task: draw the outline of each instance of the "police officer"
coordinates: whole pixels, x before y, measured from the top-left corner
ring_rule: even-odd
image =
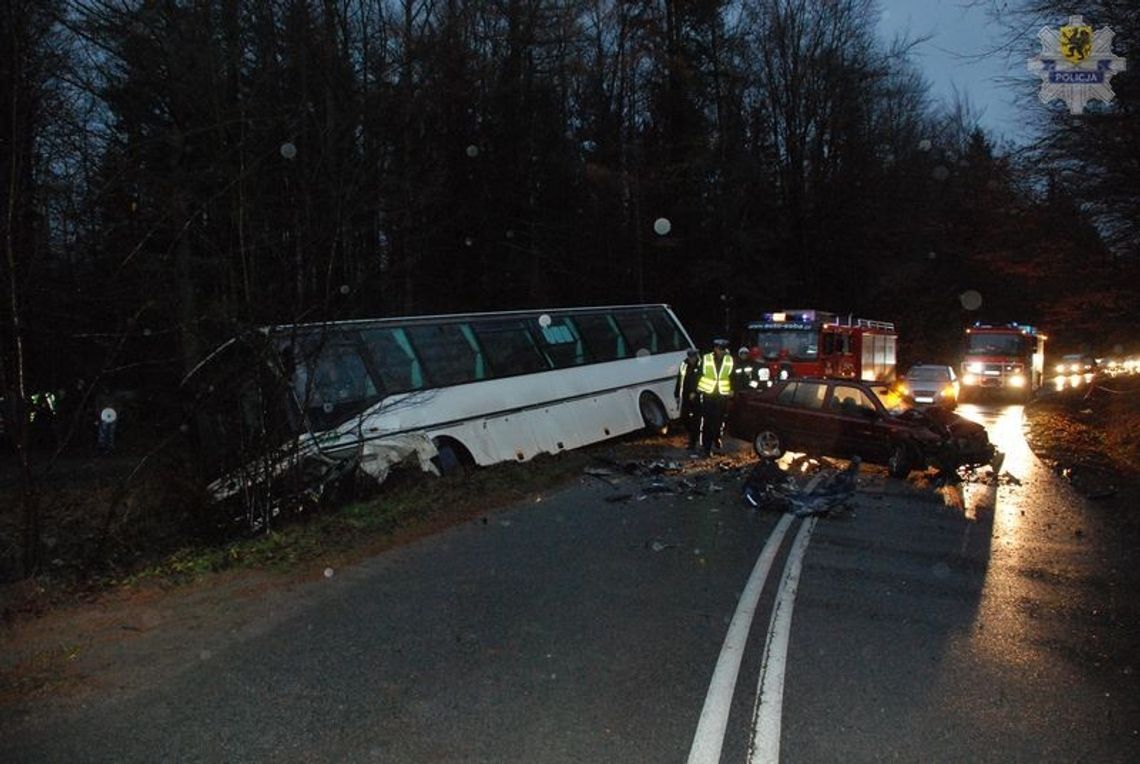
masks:
[[[697,387],[701,374],[701,355],[696,349],[690,348],[685,360],[681,362],[675,383],[674,396],[680,406],[680,417],[688,436],[687,448],[695,456],[700,430],[700,399]]]
[[[718,441],[728,402],[733,392],[733,359],[727,350],[729,341],[723,339],[715,339],[713,351],[702,358],[701,376],[696,387],[701,395],[701,427],[700,431],[701,449],[705,457],[710,456],[714,444]]]

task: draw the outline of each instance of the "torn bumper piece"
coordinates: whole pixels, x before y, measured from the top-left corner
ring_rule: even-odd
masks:
[[[421,470],[439,476],[440,471],[435,462],[439,452],[430,437],[420,434],[407,434],[364,443],[359,450],[359,470],[379,483],[384,483],[393,466],[409,460],[413,457]]]
[[[348,449],[322,450],[311,441],[283,449],[249,463],[211,484],[209,489],[214,500],[221,501],[255,492],[269,496],[272,504],[309,503],[320,500],[330,488],[356,472],[379,484],[385,481],[396,464],[414,460],[421,470],[436,475],[441,474],[435,462],[439,452],[431,438],[423,434],[407,434],[360,443]]]

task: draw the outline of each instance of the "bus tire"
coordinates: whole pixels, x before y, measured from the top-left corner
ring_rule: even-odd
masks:
[[[639,401],[639,409],[647,430],[652,433],[662,435],[666,433],[669,422],[669,418],[664,406],[656,396],[651,393],[646,392],[641,394]]]
[[[469,466],[473,465],[474,461],[467,449],[458,441],[453,438],[444,436],[433,439],[438,453],[432,460],[435,465],[442,475],[463,474]]]

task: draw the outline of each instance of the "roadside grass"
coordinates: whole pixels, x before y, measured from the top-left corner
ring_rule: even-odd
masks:
[[[1080,390],[1042,397],[1026,408],[1026,434],[1036,453],[1062,467],[1087,466],[1140,480],[1140,376],[1097,379],[1092,392]]]
[[[68,486],[44,492],[43,499],[52,516],[53,554],[62,557],[38,575],[0,587],[0,616],[39,615],[71,602],[90,600],[118,586],[174,588],[226,571],[255,570],[302,576],[317,576],[324,568],[341,566],[519,502],[536,499],[583,475],[587,465],[660,457],[662,448],[673,444],[673,439],[636,435],[556,455],[542,455],[530,461],[467,469],[455,475],[435,477],[406,464],[395,467],[383,485],[363,485],[364,496],[339,507],[326,508],[293,517],[258,535],[218,541],[171,539],[171,532],[178,524],[161,519],[171,516],[170,495],[187,487],[162,486],[159,479],[137,485],[116,520],[114,531],[115,560],[85,564],[76,539],[91,539],[104,518],[112,489],[104,483],[84,487]]]
[[[163,584],[178,584],[236,568],[317,573],[327,565],[343,565],[524,501],[535,501],[581,476],[588,465],[611,464],[660,458],[663,448],[683,445],[683,436],[664,437],[637,435],[555,455],[541,455],[527,462],[506,463],[484,468],[469,468],[455,475],[434,477],[405,464],[396,468],[374,495],[331,510],[302,517],[259,536],[217,544],[190,545],[113,583],[159,582]]]
[[[592,456],[581,451],[552,456],[540,456],[526,463],[508,463],[438,478],[408,467],[397,468],[373,496],[334,509],[299,518],[260,535],[217,545],[207,544],[183,547],[169,556],[128,576],[124,584],[158,580],[171,585],[197,579],[209,574],[236,568],[292,570],[314,564],[342,564],[457,523],[464,522],[507,504],[551,490],[580,475]]]

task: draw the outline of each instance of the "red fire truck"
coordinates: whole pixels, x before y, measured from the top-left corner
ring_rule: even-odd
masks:
[[[965,329],[965,344],[961,368],[962,393],[968,394],[982,391],[1007,392],[1026,398],[1042,386],[1044,375],[1044,348],[1047,337],[1032,326],[1017,323],[993,324],[979,322]]]
[[[760,318],[747,324],[745,341],[751,352],[751,379],[754,386],[771,385],[774,381],[794,376],[842,377],[879,381],[894,381],[896,374],[896,355],[897,335],[893,323],[846,316],[814,309],[797,309],[763,313]]]

